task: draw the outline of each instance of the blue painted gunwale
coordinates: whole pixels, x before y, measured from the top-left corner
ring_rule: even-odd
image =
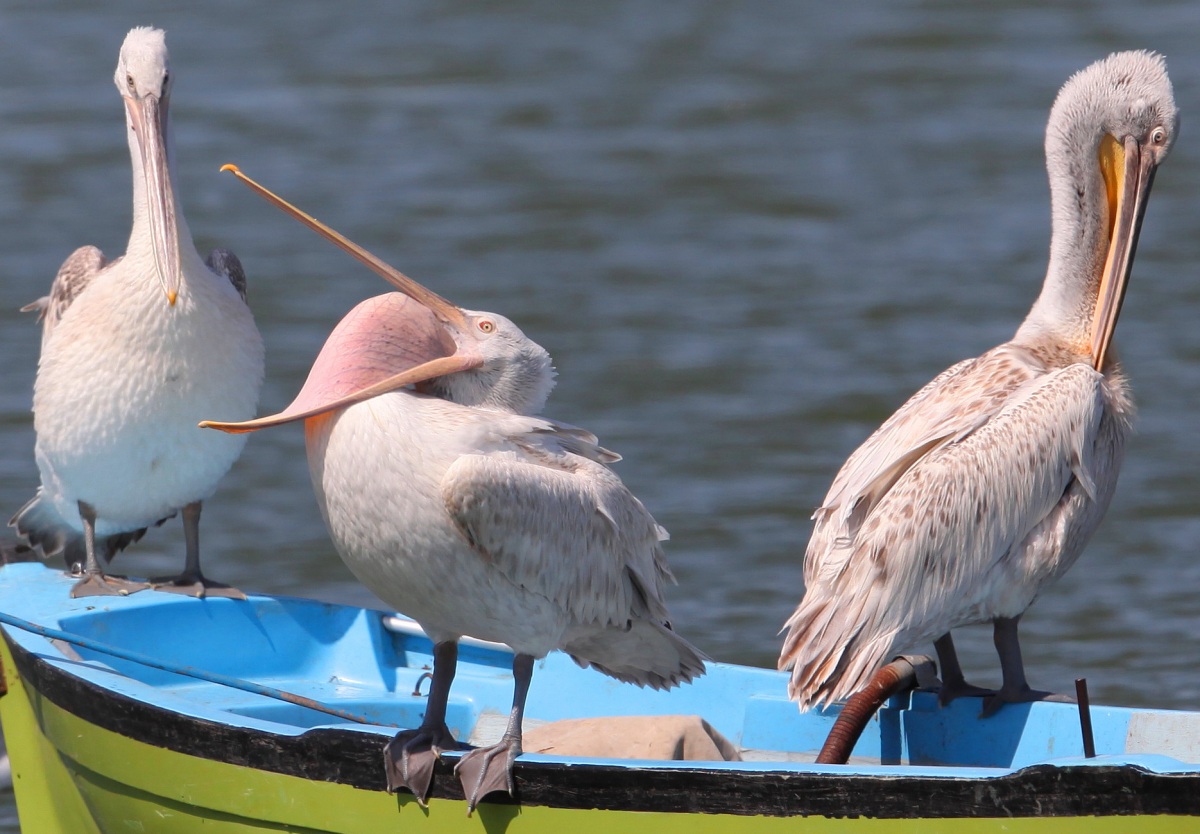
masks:
[[[419,633],[396,633],[384,627],[386,613],[287,597],[253,596],[245,602],[222,599],[199,600],[147,591],[125,598],[71,600],[67,592],[73,580],[41,564],[25,563],[0,567],[0,610],[28,620],[169,661],[278,687],[380,722],[380,727],[350,724],[311,710],[57,643],[15,628],[3,629],[11,645],[38,662],[107,692],[189,719],[282,737],[299,737],[314,731],[365,734],[380,746],[400,726],[416,726],[424,707],[424,696],[412,694],[432,662],[431,643]],[[838,766],[783,760],[815,755],[837,715],[837,708],[801,715],[785,695],[785,675],[769,670],[715,663],[704,678],[666,694],[617,683],[556,653],[537,666],[526,720],[543,721],[599,715],[698,714],[741,747],[781,754],[744,762],[672,762],[636,760],[576,760],[527,753],[519,766],[588,766],[611,770],[741,774],[833,775],[883,780],[995,780],[1049,767],[1072,773],[1124,769],[1155,775],[1184,777],[1200,801],[1200,713],[1093,706],[1098,757],[1084,760],[1075,706],[1044,703],[1007,707],[990,720],[977,719],[978,703],[967,698],[940,709],[933,693],[921,692],[895,699],[875,718],[857,745],[850,765]],[[489,644],[469,643],[463,647],[447,720],[457,737],[468,738],[480,717],[507,715],[512,689],[509,652]]]

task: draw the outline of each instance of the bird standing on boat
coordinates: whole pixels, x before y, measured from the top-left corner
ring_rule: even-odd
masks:
[[[205,262],[197,254],[177,199],[168,114],[172,83],[163,31],[138,27],[129,32],[121,48],[114,80],[124,101],[133,172],[133,223],[125,255],[108,262],[94,245],[77,249],[61,267],[47,296],[25,308],[39,311],[44,329],[34,396],[35,453],[42,480],[36,495],[11,520],[25,544],[50,557],[63,556],[70,567],[83,563],[84,578],[73,588],[72,596],[129,593],[148,585],[104,575],[97,548],[103,547],[105,559],[182,510],[186,545],[186,567],[179,576],[155,581],[155,587],[188,593],[241,596],[240,592],[206,580],[200,569],[198,530],[201,505],[240,454],[245,440],[197,430],[196,422],[206,411],[244,420],[254,414],[263,375],[263,344],[245,300],[246,278],[238,259],[226,250],[214,250]]]
[[[1072,76],[1060,91],[1050,114],[1045,144],[1051,193],[1052,229],[1049,264],[1042,292],[1012,341],[951,367],[914,395],[846,461],[818,511],[804,566],[805,595],[789,621],[778,666],[792,670],[789,691],[802,710],[851,696],[890,658],[914,645],[934,640],[943,674],[942,700],[986,692],[966,684],[953,647],[950,630],[966,624],[992,621],[1003,677],[1001,689],[985,702],[985,715],[1007,703],[1043,698],[1026,683],[1017,634],[1018,621],[1040,592],[1073,564],[1110,504],[1133,417],[1131,393],[1111,344],[1154,174],[1176,139],[1178,116],[1163,57],[1140,51],[1113,54]]]
[[[508,726],[500,743],[465,754],[456,767],[471,809],[491,790],[513,791],[512,762],[521,751],[521,719],[535,661],[556,648],[618,680],[665,689],[704,673],[704,656],[671,629],[661,589],[671,577],[660,543],[667,535],[607,465],[619,459],[587,431],[538,416],[554,384],[550,355],[501,315],[459,309],[233,170],[261,194],[360,259],[400,290],[363,301],[341,321],[325,344],[296,400],[278,415],[242,423],[203,423],[227,431],[247,431],[303,419],[313,486],[335,546],[355,575],[385,602],[418,621],[434,643],[435,662],[427,710],[420,728],[399,733],[386,750],[388,788],[407,786],[423,803],[439,752],[456,744],[445,722],[447,699],[457,660],[457,640],[465,635],[506,644],[513,648],[514,698]]]

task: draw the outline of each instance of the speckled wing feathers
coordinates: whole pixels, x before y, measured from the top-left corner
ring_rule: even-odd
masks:
[[[791,691],[803,708],[848,697],[894,654],[947,633],[952,627],[996,616],[995,607],[1011,606],[1013,615],[1022,612],[1045,582],[1067,568],[1102,515],[1112,491],[1097,496],[1097,483],[1112,484],[1104,468],[1119,465],[1120,455],[1107,446],[1121,432],[1101,425],[1106,415],[1102,376],[1081,363],[1037,374],[1036,360],[1009,344],[950,370],[916,395],[845,464],[830,494],[833,499],[818,514],[805,565],[806,595],[789,622],[780,666],[793,668]],[[908,465],[886,475],[889,487],[871,494],[869,512],[853,505],[888,468],[888,452]],[[1061,546],[1064,535],[1079,543]]]
[[[67,258],[59,269],[51,285],[50,293],[21,308],[22,312],[38,312],[38,319],[43,325],[42,345],[43,350],[55,327],[74,300],[85,290],[88,285],[108,264],[101,250],[91,245],[78,248]],[[119,262],[119,257],[113,263]]]
[[[835,544],[852,542],[862,522],[902,476],[925,455],[939,446],[961,439],[980,427],[1003,406],[1012,391],[1045,371],[1044,365],[1026,351],[1006,344],[977,358],[965,360],[949,368],[916,393],[851,455],[838,473],[820,508],[814,513],[815,527],[805,560],[805,582],[807,586],[841,567],[836,556],[819,556],[835,550]]]

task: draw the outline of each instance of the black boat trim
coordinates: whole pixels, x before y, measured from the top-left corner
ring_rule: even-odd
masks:
[[[604,764],[517,761],[513,771],[521,805],[622,811],[777,816],[862,817],[895,819],[1171,815],[1200,815],[1200,773],[1164,774],[1129,765],[1033,766],[993,777],[880,775],[846,772],[745,771],[686,767],[650,768]],[[322,727],[297,735],[282,735],[190,717],[115,692],[76,676],[24,648],[4,634],[26,686],[83,721],[140,742],[182,754],[304,779],[339,783],[370,791],[385,791],[383,760],[384,734]],[[452,771],[455,757],[447,757],[436,767],[432,797],[462,801],[463,793]],[[496,793],[486,801],[511,805],[518,800]]]

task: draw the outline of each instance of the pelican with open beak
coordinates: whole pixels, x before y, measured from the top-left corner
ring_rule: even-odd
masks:
[[[459,639],[465,635],[506,644],[513,648],[514,698],[508,726],[499,744],[466,753],[455,767],[471,809],[492,790],[513,792],[512,765],[521,750],[521,720],[535,660],[557,648],[619,680],[666,689],[704,673],[704,656],[672,630],[661,591],[671,576],[660,544],[667,535],[607,465],[619,459],[587,431],[537,416],[551,391],[554,374],[549,355],[503,316],[459,309],[229,167],[263,196],[361,260],[400,290],[360,302],[332,331],[296,400],[277,415],[239,423],[204,422],[204,426],[238,433],[303,419],[314,489],[336,549],[357,577],[385,602],[418,621],[434,643],[435,664],[428,704],[420,728],[399,733],[385,751],[388,788],[408,787],[423,804],[439,753],[456,745],[445,718]]]

